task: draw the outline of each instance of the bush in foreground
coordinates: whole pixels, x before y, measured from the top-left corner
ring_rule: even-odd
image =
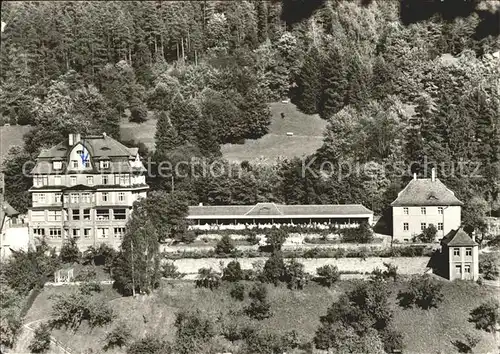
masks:
[[[494,333],[496,327],[500,322],[500,305],[498,300],[491,300],[482,304],[471,311],[469,321],[474,323],[476,328],[485,331]]]
[[[234,299],[241,301],[243,301],[245,297],[245,288],[244,284],[237,282],[232,287],[230,291],[230,296]]]
[[[162,266],[162,276],[166,278],[178,279],[183,277],[185,275],[178,271],[178,267],[172,262],[171,262],[166,261]]]
[[[221,284],[221,277],[211,268],[200,268],[198,271],[198,277],[195,282],[196,287],[202,287],[207,288],[211,290],[218,289]]]
[[[437,280],[432,278],[428,275],[419,276],[413,277],[409,284],[409,288],[405,291],[400,291],[397,296],[399,300],[400,306],[409,307],[415,305],[423,309],[428,309],[433,307],[437,307],[439,303],[443,300],[444,296],[442,292],[442,284]]]
[[[202,353],[207,344],[215,335],[214,325],[210,319],[205,317],[198,311],[190,312],[184,311],[177,314],[175,325],[177,329],[177,333],[175,345],[176,353],[183,354]]]
[[[491,280],[495,280],[499,277],[500,273],[499,265],[500,261],[500,257],[493,253],[482,253],[479,257],[479,272],[483,275],[484,279]]]
[[[83,321],[87,321],[91,328],[102,326],[110,323],[114,319],[114,315],[110,306],[99,297],[86,295],[81,293],[75,293],[56,295],[51,314],[52,317],[51,324],[54,328],[78,329]]]
[[[171,353],[171,349],[170,345],[166,342],[150,335],[145,337],[145,338],[138,340],[131,344],[126,353],[129,354],[167,354]]]
[[[231,263],[230,261],[224,269],[223,272],[222,280],[224,280],[232,282],[236,282],[243,279],[243,272],[241,268],[241,266],[239,262],[235,260],[231,261]]]
[[[325,286],[330,287],[335,283],[340,280],[341,276],[339,271],[338,270],[337,266],[329,265],[325,265],[316,269],[317,273],[320,278],[319,279],[320,284],[324,285]]]
[[[218,242],[215,248],[215,250],[216,254],[230,254],[236,250],[236,248],[234,244],[229,235],[223,235],[221,239]]]
[[[264,283],[255,283],[253,287],[249,293],[249,296],[252,300],[248,307],[245,308],[245,311],[248,316],[255,319],[260,320],[267,318],[271,316],[270,309],[270,305],[267,299],[267,289]]]
[[[129,341],[131,336],[131,332],[129,328],[124,324],[119,324],[106,334],[105,343],[103,349],[106,351],[110,349],[119,348],[125,347]]]
[[[307,273],[305,272],[303,264],[294,259],[292,259],[286,264],[285,268],[284,281],[286,282],[289,289],[302,289],[307,284],[309,277]]]
[[[43,353],[47,352],[50,348],[51,338],[51,330],[49,324],[43,323],[36,328],[34,332],[34,336],[31,342],[28,347],[31,352],[36,353]]]

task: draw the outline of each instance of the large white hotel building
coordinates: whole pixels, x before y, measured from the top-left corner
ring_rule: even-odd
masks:
[[[28,211],[30,243],[34,243],[36,239],[45,238],[49,245],[58,249],[67,237],[76,237],[80,248],[85,250],[88,246],[108,243],[116,248],[120,243],[135,200],[146,196],[148,188],[145,178],[146,169],[141,161],[137,148],[129,148],[105,134],[94,136],[81,137],[80,134],[70,134],[67,140],[41,152],[37,158],[36,164],[31,172],[33,176],[33,186],[29,191],[32,197],[32,206]]]

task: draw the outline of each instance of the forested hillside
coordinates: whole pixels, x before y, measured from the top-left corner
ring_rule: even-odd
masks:
[[[312,170],[318,170],[323,162],[361,167],[366,173],[348,175],[337,169],[332,173],[301,175],[302,160],[297,159],[270,166],[244,166],[241,178],[175,177],[176,189],[187,193],[190,202],[246,204],[264,200],[291,203],[363,203],[380,213],[412,172],[426,175],[425,165],[438,167],[438,174],[467,204],[465,218],[474,227],[482,227],[478,217],[498,207],[500,142],[498,79],[498,36],[499,4],[494,1],[425,1],[411,0],[281,1],[102,2],[2,2],[2,20],[5,24],[1,46],[1,119],[12,124],[29,124],[35,127],[25,138],[25,147],[12,152],[5,164],[8,200],[24,211],[28,202],[24,192],[30,181],[19,174],[21,163],[76,129],[83,133],[107,133],[119,139],[118,121],[128,112],[130,121],[143,122],[151,111],[158,120],[154,160],[180,161],[194,157],[220,158],[220,144],[261,137],[267,133],[270,117],[268,102],[289,98],[306,114],[316,113],[329,122],[321,149],[310,158]],[[150,180],[154,188],[171,190],[171,180]],[[466,171],[457,169],[459,161],[468,163]],[[403,173],[394,166],[404,166]]]

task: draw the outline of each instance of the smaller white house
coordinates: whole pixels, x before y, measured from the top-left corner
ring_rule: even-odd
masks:
[[[29,238],[28,225],[24,223],[24,219],[20,217],[19,211],[17,211],[4,200],[2,195],[1,199],[0,218],[0,259],[4,260],[11,255],[12,251],[27,250],[29,246]]]
[[[404,241],[411,241],[412,238],[422,233],[425,228],[432,224],[437,228],[437,239],[442,239],[452,230],[458,229],[461,224],[461,208],[463,204],[455,195],[454,192],[447,188],[436,176],[435,169],[432,169],[432,174],[431,178],[418,179],[414,173],[414,177],[403,190],[399,192],[398,197],[391,204],[393,213],[393,240]]]

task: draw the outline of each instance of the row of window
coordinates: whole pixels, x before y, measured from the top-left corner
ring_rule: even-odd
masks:
[[[51,239],[63,239],[63,233],[61,228],[48,228],[48,232],[46,236],[45,231],[47,230],[43,228],[34,228],[33,231],[34,236],[41,237],[47,236]],[[70,234],[74,237],[81,237],[81,236],[85,239],[91,239],[91,228],[84,228],[82,229],[72,229]],[[109,237],[109,228],[97,228],[96,233],[96,238],[104,239]],[[114,227],[113,230],[113,237],[121,239],[125,233],[125,227]]]
[[[468,264],[467,264],[463,266],[464,272],[464,274],[470,274],[471,272],[471,266]],[[462,272],[462,265],[456,265],[455,268],[456,274],[461,274]]]
[[[456,256],[460,256],[461,254],[461,248],[453,248],[453,255]],[[465,251],[465,256],[472,256],[472,248],[466,248]]]
[[[126,174],[118,174],[116,175],[101,175],[101,185],[110,185],[114,176],[114,185],[130,185],[130,175]],[[48,175],[38,175],[40,176],[35,176],[33,182],[35,187],[45,186],[49,186]],[[62,176],[58,175],[53,176],[54,180],[53,185],[62,185]],[[90,175],[91,176],[86,176],[86,185],[94,185],[94,176]],[[69,176],[69,181],[70,185],[77,185],[77,176]],[[136,182],[134,179],[134,183]]]
[[[437,229],[438,231],[442,231],[444,228],[444,224],[441,222],[440,221],[437,225]],[[408,222],[404,222],[403,225],[403,231],[409,231],[409,224]],[[420,227],[421,231],[424,231],[427,226],[427,223],[424,222],[420,224]]]
[[[117,208],[115,209],[96,209],[96,215],[95,219],[99,221],[110,220],[126,220],[126,208]],[[75,221],[82,220],[87,221],[91,221],[91,209],[71,209],[71,214],[70,218]],[[47,210],[47,221],[62,221],[62,210]],[[32,212],[32,221],[37,222],[45,221],[45,215],[43,211],[40,213]]]
[[[421,215],[426,215],[427,213],[427,208],[425,207],[421,207],[420,209]],[[409,209],[408,207],[404,207],[403,210],[404,215],[409,215]],[[444,211],[444,208],[442,207],[438,207],[438,214],[442,215]]]
[[[93,195],[90,193],[71,193],[69,196],[67,195],[64,196],[64,203],[72,202],[70,203],[89,203],[93,202]],[[53,197],[52,201],[47,199],[45,193],[33,193],[33,202],[41,204],[50,203],[60,203],[62,202],[61,198],[62,194],[60,193],[51,193]],[[100,195],[101,202],[106,202],[110,201],[110,192],[102,192]],[[125,192],[117,192],[117,202],[125,202]]]
[[[55,161],[54,160],[53,165],[54,170],[61,170],[63,165],[62,166],[62,161]],[[103,168],[109,168],[110,164],[111,163],[107,160],[102,160],[104,161],[100,161],[100,167]],[[70,164],[71,168],[79,168],[79,161],[77,160],[71,160]],[[86,168],[91,168],[90,161],[88,158],[80,161],[83,161],[83,166]],[[83,150],[80,150],[76,152],[81,155],[83,154]]]

